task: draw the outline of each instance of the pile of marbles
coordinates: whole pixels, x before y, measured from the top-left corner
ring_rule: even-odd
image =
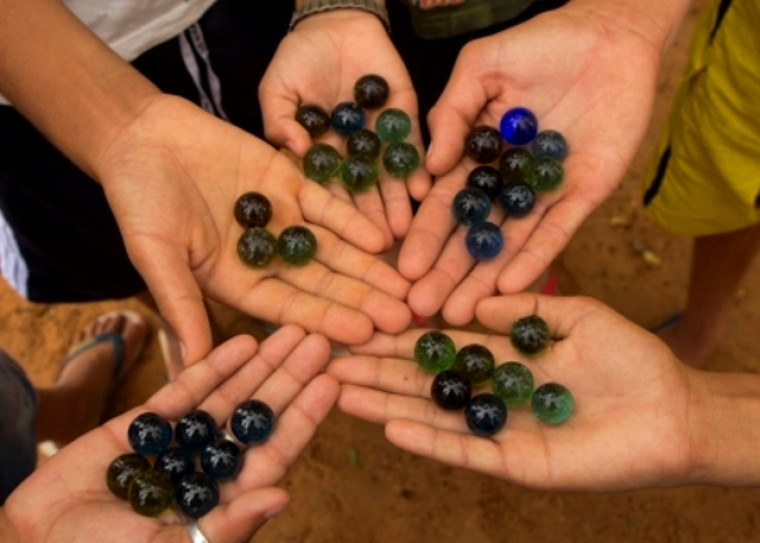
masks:
[[[527,215],[533,209],[537,193],[554,191],[562,184],[564,173],[562,163],[568,152],[567,142],[560,132],[553,130],[539,131],[537,118],[528,108],[517,107],[509,110],[502,116],[499,129],[485,125],[475,127],[468,135],[465,141],[465,154],[480,165],[469,173],[465,187],[456,194],[452,202],[452,213],[456,221],[469,227],[464,241],[469,254],[477,260],[489,260],[498,255],[503,247],[503,236],[498,226],[487,220],[492,208],[492,202],[497,200],[508,217],[518,218]]]
[[[509,408],[516,408],[530,403],[533,414],[542,422],[553,425],[562,423],[570,416],[574,408],[574,400],[568,389],[559,383],[548,382],[536,387],[532,373],[527,366],[517,361],[509,361],[496,365],[494,356],[487,347],[474,343],[457,349],[453,340],[444,332],[433,330],[422,334],[415,344],[414,357],[420,367],[424,370],[435,374],[431,387],[431,397],[438,406],[447,410],[463,409],[467,426],[473,434],[486,437],[493,435],[505,426]],[[537,315],[529,315],[514,322],[510,330],[510,340],[515,349],[527,356],[536,356],[541,354],[551,342],[551,333],[545,321]],[[472,394],[476,387],[487,387],[490,383],[490,390]]]
[[[299,266],[308,263],[315,255],[317,248],[317,241],[315,236],[306,226],[296,225],[287,227],[277,237],[266,227],[272,216],[272,207],[268,198],[259,192],[251,191],[240,196],[235,203],[234,210],[235,220],[245,229],[237,242],[237,252],[240,259],[249,266],[259,268],[268,266],[278,254],[286,263]]]
[[[129,425],[127,437],[133,452],[120,455],[110,463],[106,475],[107,486],[114,495],[129,502],[133,510],[142,515],[156,517],[175,504],[187,517],[200,518],[219,503],[219,483],[234,479],[241,470],[245,447],[262,443],[270,436],[274,428],[275,418],[271,407],[258,400],[252,399],[239,403],[229,419],[229,428],[234,440],[223,433],[212,416],[208,412],[198,409],[184,415],[174,426],[165,418],[153,412],[140,413]]]
[[[366,74],[356,81],[353,91],[354,100],[338,103],[329,114],[321,105],[303,104],[297,109],[295,118],[309,133],[313,140],[322,136],[331,128],[337,133],[346,137],[346,157],[342,158],[338,150],[326,142],[315,142],[306,153],[303,159],[303,169],[306,177],[323,184],[338,176],[343,186],[352,193],[363,192],[374,186],[379,174],[378,159],[382,155],[382,164],[388,174],[396,178],[405,178],[418,168],[420,159],[417,149],[411,144],[405,141],[411,131],[411,120],[405,112],[397,108],[387,108],[381,111],[375,120],[374,131],[365,127],[367,110],[375,110],[384,107],[390,92],[388,84],[384,78],[375,74]]]

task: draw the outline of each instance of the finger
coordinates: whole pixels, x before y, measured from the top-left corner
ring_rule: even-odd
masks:
[[[442,248],[457,225],[451,213],[451,203],[456,193],[462,186],[461,177],[453,175],[437,180],[429,194],[422,202],[413,220],[408,233],[401,246],[398,264],[399,270],[403,276],[411,280],[415,280],[424,276],[434,264]]]
[[[404,302],[359,280],[337,274],[315,260],[302,268],[284,267],[278,274],[280,279],[297,289],[308,294],[360,312],[370,318],[378,329],[388,332],[398,332],[406,328],[411,321],[411,312]]]
[[[331,230],[347,241],[369,252],[376,253],[382,251],[386,244],[386,238],[382,230],[366,217],[351,204],[335,197],[316,183],[305,180],[299,193],[298,199],[305,218],[310,222],[323,226]]]
[[[364,192],[356,192],[352,194],[353,201],[356,207],[360,212],[374,223],[378,229],[382,230],[384,237],[384,245],[383,250],[387,250],[392,245],[394,237],[389,221],[383,199],[380,192],[377,182],[375,186]]]
[[[138,251],[130,251],[130,255],[152,295],[163,318],[173,330],[180,342],[182,357],[185,364],[192,364],[207,355],[212,347],[212,341],[210,325],[203,301],[203,296],[186,260],[179,254],[163,244],[149,242]]]
[[[274,278],[269,278],[261,281],[245,292],[239,301],[237,306],[240,310],[266,321],[279,324],[294,323],[311,332],[319,332],[340,343],[349,344],[365,342],[371,337],[374,325],[370,317],[356,310],[319,296],[315,296],[292,286],[281,280]]]
[[[318,240],[317,259],[336,273],[351,277],[381,290],[398,299],[405,299],[410,286],[408,282],[390,265],[376,256],[368,254],[343,241],[330,232],[322,229],[315,229],[314,232]]]
[[[254,489],[237,495],[232,501],[220,505],[198,520],[198,526],[207,539],[216,543],[232,543],[250,540],[258,529],[262,527],[268,520],[283,510],[289,504],[289,496],[284,490],[272,487]],[[187,533],[176,536],[178,541],[187,541]]]
[[[343,384],[350,384],[377,389],[387,392],[413,397],[429,398],[433,375],[422,370],[413,361],[394,358],[377,357],[356,355],[339,357],[332,360],[327,368],[327,372]]]
[[[406,419],[415,421],[451,431],[466,432],[466,426],[462,412],[458,411],[454,412],[441,409],[428,399],[391,394],[373,389],[347,384],[343,384],[341,388],[337,406],[345,413],[373,423],[384,424],[393,419]]]
[[[311,138],[307,131],[294,119],[299,100],[298,96],[291,94],[280,94],[270,90],[269,79],[265,77],[259,91],[263,124],[266,139],[274,145],[287,148],[297,156],[302,157],[312,144]]]
[[[241,473],[232,481],[222,487],[222,500],[226,501],[241,492],[249,489],[276,484],[290,466],[294,463],[313,436],[318,426],[334,406],[339,394],[340,388],[336,380],[328,375],[322,374],[312,379],[285,409],[277,417],[274,430],[265,443],[247,449]]]
[[[391,178],[381,180],[379,184],[380,191],[385,208],[388,224],[394,239],[401,239],[405,237],[410,227],[412,220],[412,210],[410,197],[407,191],[407,184],[402,180]]]
[[[536,280],[567,245],[574,234],[598,204],[595,200],[569,194],[553,205],[544,213],[539,222],[520,250],[501,271],[497,283],[498,290],[505,293],[518,292],[523,290]]]

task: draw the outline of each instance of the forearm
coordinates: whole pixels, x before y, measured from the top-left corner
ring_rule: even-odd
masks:
[[[760,375],[744,373],[693,372],[693,400],[688,416],[692,441],[692,467],[688,482],[696,484],[712,484],[724,486],[749,486],[760,485],[760,456],[756,455],[760,440]]]
[[[691,0],[572,0],[567,6],[576,9],[587,10],[596,17],[606,18],[616,25],[640,35],[658,51],[661,56],[670,48],[678,31],[681,22],[691,4]]]
[[[159,92],[149,81],[112,51],[57,0],[0,0],[0,92],[57,147],[87,173],[95,177],[99,158],[122,126],[139,114],[148,99]]]

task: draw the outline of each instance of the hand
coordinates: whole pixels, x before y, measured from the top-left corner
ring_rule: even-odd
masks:
[[[295,120],[296,110],[300,104],[319,104],[329,113],[340,101],[353,101],[353,85],[361,76],[372,73],[382,76],[388,82],[391,93],[384,108],[397,107],[410,115],[413,128],[408,140],[422,153],[423,146],[419,126],[416,95],[405,66],[378,19],[373,15],[351,9],[332,11],[308,17],[299,23],[291,34],[283,39],[261,83],[259,92],[267,139],[277,145],[285,146],[301,158],[312,144],[309,135]],[[394,238],[400,239],[406,235],[412,220],[410,195],[419,201],[429,191],[430,177],[422,166],[405,181],[388,176],[381,164],[377,187],[364,193],[351,195],[336,182],[331,183],[330,191],[347,201],[351,201],[385,233],[385,249],[390,248]],[[345,156],[345,139],[331,131],[320,139],[335,146]],[[380,110],[367,111],[366,127],[373,129],[375,119]]]
[[[210,541],[247,541],[267,519],[284,508],[289,500],[286,492],[274,486],[296,459],[334,403],[339,389],[335,380],[321,372],[329,357],[330,346],[322,336],[306,334],[296,326],[285,326],[258,346],[252,338],[240,335],[218,347],[204,360],[183,372],[144,404],[112,420],[71,443],[47,461],[13,492],[3,507],[4,515],[23,541],[109,541],[113,542],[158,541],[187,541],[186,519],[173,508],[156,518],[144,517],[132,511],[128,503],[111,494],[105,483],[105,473],[110,462],[119,455],[130,451],[126,438],[128,425],[141,412],[154,411],[174,421],[198,406],[210,413],[223,425],[238,403],[252,397],[266,402],[276,413],[276,429],[265,443],[247,449],[241,472],[234,481],[221,483],[220,505],[199,520],[199,526]]]
[[[697,392],[695,371],[680,363],[657,337],[636,326],[600,303],[586,298],[549,297],[523,294],[483,299],[477,306],[477,319],[494,332],[485,334],[462,331],[447,331],[459,348],[470,343],[482,343],[494,353],[497,365],[510,360],[521,361],[531,369],[537,386],[553,380],[566,386],[575,398],[575,411],[566,422],[553,427],[540,422],[530,412],[530,406],[509,409],[506,426],[491,438],[476,437],[467,430],[462,412],[446,412],[429,400],[432,375],[422,371],[412,360],[414,344],[422,331],[412,330],[395,337],[378,334],[369,344],[351,349],[358,354],[333,360],[327,371],[343,383],[338,406],[347,413],[385,425],[386,435],[393,444],[411,452],[530,487],[587,490],[615,490],[685,483],[700,452],[695,449],[690,432],[702,422],[691,409]],[[508,338],[510,325],[518,318],[535,313],[547,320],[555,340],[546,352],[532,359],[515,352]]]
[[[377,252],[384,246],[383,235],[374,224],[355,209],[315,183],[308,182],[291,160],[260,140],[180,99],[159,95],[118,137],[99,162],[97,173],[118,222],[130,257],[154,296],[163,317],[171,324],[183,345],[185,363],[197,361],[211,349],[211,337],[202,300],[205,296],[272,323],[294,323],[343,343],[366,342],[375,327],[391,333],[404,329],[410,321],[409,310],[402,301],[409,285],[392,267],[364,251]],[[306,224],[319,240],[316,259],[302,267],[286,265],[279,259],[261,270],[245,266],[236,253],[236,243],[243,230],[233,219],[234,202],[244,191],[259,190],[271,200],[274,212],[269,228],[276,235],[289,225]]]
[[[444,92],[428,117],[432,140],[426,163],[428,170],[439,177],[417,213],[399,254],[399,271],[414,283],[408,299],[413,312],[427,317],[442,309],[445,320],[457,326],[471,321],[477,301],[496,292],[510,293],[522,291],[537,279],[569,241],[582,222],[619,184],[648,126],[659,62],[659,50],[641,35],[593,10],[572,7],[575,2],[492,36],[471,42],[462,49]],[[537,115],[540,129],[558,129],[569,143],[564,184],[555,192],[539,195],[534,209],[527,217],[506,220],[497,202],[490,219],[500,225],[505,239],[503,252],[490,262],[476,263],[464,247],[465,228],[456,225],[449,210],[453,198],[476,163],[463,155],[464,140],[472,127],[483,124],[497,127],[504,112],[515,106],[527,106]]]

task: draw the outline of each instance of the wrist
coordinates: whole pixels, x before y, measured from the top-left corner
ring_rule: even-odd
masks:
[[[757,423],[760,418],[760,376],[755,374],[702,372],[693,371],[692,383],[693,401],[688,415],[691,436],[692,460],[688,482],[694,484],[709,484],[725,486],[750,486],[760,484],[760,460],[756,453],[760,437],[760,427]]]
[[[384,0],[296,0],[296,8],[291,19],[289,28],[291,32],[299,22],[305,19],[322,13],[346,10],[359,11],[374,15],[377,19],[381,21],[387,32],[390,33],[390,20],[386,9]]]

